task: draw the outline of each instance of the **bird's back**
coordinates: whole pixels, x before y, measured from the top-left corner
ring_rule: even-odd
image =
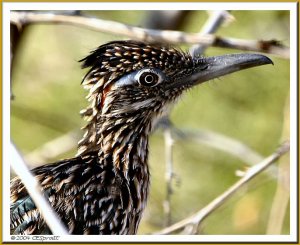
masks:
[[[111,169],[110,165],[106,166],[98,162],[98,157],[96,152],[61,161],[54,164],[49,164],[33,169],[32,172],[40,183],[42,187],[43,192],[48,199],[51,205],[67,228],[70,234],[135,234],[140,218],[142,210],[139,202],[132,197],[136,196],[134,184],[127,181],[119,174],[115,172]],[[11,234],[51,234],[51,232],[45,223],[34,203],[19,178],[14,178],[11,182]]]

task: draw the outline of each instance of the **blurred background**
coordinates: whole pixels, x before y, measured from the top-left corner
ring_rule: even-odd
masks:
[[[75,156],[77,148],[77,143],[83,133],[79,129],[85,125],[78,112],[87,106],[86,93],[80,85],[82,78],[87,71],[81,70],[78,61],[92,50],[108,41],[126,39],[126,37],[93,31],[71,25],[37,24],[25,28],[14,56],[12,75],[12,87],[14,98],[11,102],[11,137],[32,168],[45,163]],[[274,66],[264,66],[240,72],[208,82],[186,93],[171,112],[171,120],[177,128],[191,131],[206,130],[221,134],[240,141],[264,157],[272,153],[280,143],[289,138],[289,60],[272,55],[267,55],[274,61]],[[249,166],[246,162],[237,157],[219,150],[191,140],[177,140],[174,146],[174,169],[176,176],[172,184],[174,191],[171,197],[171,223],[176,222],[198,211],[233,184],[240,178],[236,174],[237,170],[245,171]],[[266,234],[271,218],[271,209],[276,206],[277,168],[262,173],[210,215],[202,224],[199,233],[204,234]],[[217,32],[218,36],[255,40],[264,40],[275,39],[289,47],[289,11],[230,11],[236,20],[222,26]],[[138,234],[147,234],[163,229],[165,222],[163,205],[166,194],[165,169],[165,151],[162,130],[158,130],[151,136],[150,145],[151,190],[149,201]],[[208,17],[208,11],[184,11],[176,15],[169,24],[165,17],[167,13],[151,11],[82,11],[83,14],[109,20],[113,20],[140,27],[174,29],[189,32],[199,32]],[[227,53],[236,53],[241,51],[210,47],[205,51],[205,56],[219,55]],[[289,216],[290,214],[288,205],[282,225],[281,234],[290,234]],[[288,165],[289,157],[280,159]],[[180,48],[188,50],[189,46],[183,44]]]

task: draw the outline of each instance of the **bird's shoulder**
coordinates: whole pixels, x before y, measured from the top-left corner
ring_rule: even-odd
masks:
[[[126,183],[109,168],[98,162],[97,154],[90,153],[85,155],[63,160],[58,162],[41,166],[32,170],[32,173],[41,185],[43,193],[46,197],[63,222],[68,226],[70,233],[75,234],[109,234],[120,229],[122,219],[131,219],[129,213],[124,212],[124,210],[129,210],[132,204],[129,196],[130,192]],[[11,182],[11,232],[15,234],[52,234],[40,214],[34,202],[19,178],[15,178]],[[123,226],[123,231],[127,228]]]

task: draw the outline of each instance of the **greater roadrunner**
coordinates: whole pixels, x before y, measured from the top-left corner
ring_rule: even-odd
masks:
[[[77,157],[34,168],[32,172],[40,183],[42,190],[70,234],[136,234],[141,217],[146,205],[147,197],[149,192],[148,137],[156,121],[164,112],[168,105],[172,105],[184,91],[200,83],[240,70],[272,63],[270,59],[262,55],[256,54],[233,54],[206,58],[200,57],[196,58],[179,50],[166,46],[152,45],[135,41],[114,41],[101,46],[85,58],[81,60],[83,68],[90,68],[83,80],[83,87],[89,90],[88,99],[91,105],[81,112],[88,122],[83,138],[79,143],[79,149]],[[14,178],[11,182],[11,234],[51,234],[51,232],[19,178]]]

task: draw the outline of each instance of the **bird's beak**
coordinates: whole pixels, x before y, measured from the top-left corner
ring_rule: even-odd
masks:
[[[273,64],[272,60],[267,57],[263,55],[257,54],[248,54],[231,54],[220,56],[211,57],[203,58],[195,58],[195,68],[193,72],[187,76],[181,78],[174,83],[172,87],[187,86],[193,86],[207,81],[216,78],[238,71],[258,66],[269,64]]]

